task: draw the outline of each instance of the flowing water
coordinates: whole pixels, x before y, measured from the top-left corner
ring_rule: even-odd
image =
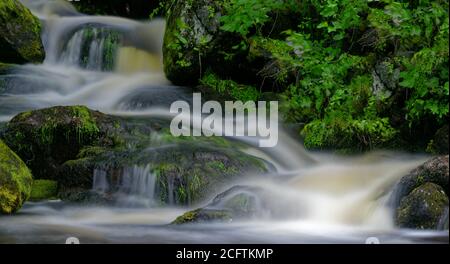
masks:
[[[177,226],[167,225],[178,216],[190,209],[172,206],[160,207],[155,201],[156,178],[149,166],[131,166],[123,169],[114,182],[105,170],[97,169],[94,173],[92,189],[100,194],[113,191],[117,202],[114,206],[73,206],[60,201],[27,202],[17,215],[0,218],[0,243],[63,243],[67,237],[75,236],[85,243],[364,243],[368,237],[376,236],[382,243],[448,243],[448,231],[417,231],[394,228],[393,211],[389,202],[395,183],[409,171],[426,160],[424,156],[385,152],[372,153],[356,157],[341,157],[325,153],[309,153],[293,138],[281,128],[278,145],[273,148],[258,148],[255,138],[246,137],[238,138],[245,145],[244,152],[264,159],[274,165],[274,171],[267,175],[240,175],[239,180],[222,187],[224,191],[236,185],[262,189],[265,202],[259,201],[255,217],[226,223],[205,223]],[[162,73],[161,50],[165,21],[159,20],[138,22],[115,17],[86,16],[77,12],[67,1],[47,0],[22,0],[42,21],[44,26],[43,39],[47,55],[44,64],[18,66],[6,75],[1,76],[6,88],[0,96],[0,122],[6,122],[19,112],[58,105],[84,105],[106,113],[125,116],[171,118],[167,107],[175,100],[191,100],[192,94],[190,88],[172,86]],[[205,200],[202,205],[210,204],[210,200]]]

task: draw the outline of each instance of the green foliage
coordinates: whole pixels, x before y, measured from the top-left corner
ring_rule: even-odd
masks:
[[[250,101],[256,101],[259,96],[259,91],[255,87],[246,85],[239,84],[231,80],[222,80],[216,75],[214,73],[208,72],[203,77],[200,81],[202,85],[206,86],[217,92],[218,94],[228,96],[233,99],[245,102]]]
[[[32,186],[31,194],[30,196],[30,200],[35,201],[43,200],[48,199],[54,199],[57,195],[57,183],[56,181],[48,180],[34,180]]]
[[[239,34],[245,36],[249,33],[252,28],[257,28],[260,32],[260,27],[270,19],[268,15],[269,12],[278,9],[282,7],[284,1],[278,0],[230,0],[232,1],[226,2],[225,7],[227,15],[222,16],[220,20],[223,24],[221,28],[222,30]]]

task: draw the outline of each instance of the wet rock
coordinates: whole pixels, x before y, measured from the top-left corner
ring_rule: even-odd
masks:
[[[412,171],[401,179],[394,189],[391,199],[393,206],[396,210],[396,222],[402,226],[413,228],[436,228],[436,223],[430,221],[436,218],[438,214],[437,212],[439,209],[442,216],[444,208],[442,200],[448,199],[449,181],[449,155],[435,157],[426,162]],[[424,209],[413,216],[414,220],[409,221],[409,215],[412,214],[412,207],[423,208],[419,206],[430,207],[428,211]],[[420,204],[420,198],[423,198],[423,204]],[[437,191],[442,192],[442,195],[438,194]],[[423,222],[418,218],[422,216]],[[431,200],[426,199],[428,196]],[[416,227],[413,223],[417,223]],[[430,213],[430,215],[425,214]]]
[[[13,118],[7,125],[3,137],[6,143],[22,157],[32,170],[36,179],[50,179],[58,182],[59,196],[72,201],[86,201],[91,197],[100,200],[90,194],[93,186],[94,171],[99,170],[104,172],[110,182],[111,187],[105,194],[112,197],[120,187],[122,177],[127,168],[144,168],[148,165],[151,173],[156,177],[155,200],[161,204],[170,204],[185,205],[198,203],[213,193],[220,191],[223,185],[229,182],[239,175],[246,173],[264,173],[271,167],[263,161],[239,150],[242,146],[217,137],[173,137],[166,128],[168,124],[157,120],[134,118],[122,118],[106,115],[82,106],[71,106],[69,107],[55,107],[22,113]]]
[[[25,201],[29,198],[31,190],[32,181],[32,177],[31,173],[22,160],[7,146],[0,139],[0,214],[10,214],[15,212],[20,209]]]
[[[14,117],[8,124],[4,136],[4,141],[22,158],[32,171],[35,179],[54,179],[57,173],[58,167],[66,161],[75,159],[83,147],[92,145],[113,147],[120,144],[119,134],[121,130],[120,121],[114,118],[92,110],[82,106],[72,106],[68,107],[55,107],[27,112],[22,113]]]
[[[425,183],[430,182],[438,185],[442,187],[444,191],[448,194],[449,186],[449,156],[448,155],[444,156],[439,156],[431,159],[426,162],[412,171],[407,175],[403,177],[397,185],[395,192],[398,196],[397,201],[398,206],[400,199],[407,195],[414,189]]]
[[[172,224],[176,225],[192,223],[205,222],[228,222],[232,221],[232,214],[229,212],[225,210],[221,210],[207,209],[200,208],[192,211],[187,212],[173,221]]]
[[[449,203],[448,198],[443,189],[439,186],[433,183],[426,183],[416,188],[408,195],[402,199],[400,206],[397,211],[397,225],[403,228],[428,229],[438,229],[441,220],[448,210],[448,205]]]
[[[0,4],[0,51],[1,49],[0,61],[8,63],[42,62],[45,58],[45,54],[40,35],[41,31],[41,25],[39,20],[24,6],[17,0],[2,0]]]
[[[216,221],[229,222],[235,219],[251,218],[256,216],[261,213],[263,201],[263,190],[260,188],[248,186],[233,186],[233,187],[218,195],[206,206],[186,213],[176,219],[172,224],[181,224],[197,222],[209,222]]]

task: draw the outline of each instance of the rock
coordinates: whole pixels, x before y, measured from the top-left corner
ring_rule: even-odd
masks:
[[[239,150],[242,146],[238,143],[232,143],[222,138],[212,137],[173,137],[168,130],[161,129],[168,125],[157,120],[134,118],[122,118],[106,115],[81,106],[71,106],[69,107],[54,107],[19,114],[8,123],[3,135],[4,140],[29,165],[36,179],[50,179],[58,182],[59,197],[76,202],[87,201],[92,197],[96,201],[113,201],[126,171],[132,169],[143,170],[148,166],[150,171],[156,178],[155,201],[161,204],[170,204],[185,205],[198,203],[213,193],[220,191],[223,185],[231,181],[238,175],[248,172],[264,173],[271,167],[263,161]],[[111,188],[100,194],[91,194],[95,170],[104,172]]]
[[[430,182],[438,185],[442,187],[444,191],[448,194],[449,186],[449,156],[447,155],[445,156],[439,156],[431,159],[426,162],[412,171],[407,175],[403,177],[397,185],[396,185],[394,193],[395,193],[394,204],[397,207],[399,204],[401,199],[410,193],[414,189],[425,183]]]
[[[145,149],[108,150],[98,155],[76,160],[68,161],[61,166],[57,176],[61,186],[61,195],[74,201],[79,197],[74,194],[74,189],[88,191],[92,189],[94,170],[101,170],[106,176],[109,187],[105,194],[113,200],[117,194],[120,199],[120,193],[116,192],[121,189],[122,180],[130,170],[137,170],[144,171],[149,165],[149,171],[156,177],[154,199],[157,204],[192,205],[202,201],[210,195],[219,191],[223,185],[233,180],[237,176],[247,172],[254,172],[265,173],[267,169],[263,161],[247,155],[232,147],[224,147],[211,142],[184,142],[183,140],[175,145]],[[81,197],[85,200],[85,196]]]
[[[10,63],[43,62],[45,54],[40,35],[41,33],[41,25],[39,20],[24,6],[17,0],[3,0],[0,4],[0,50],[2,50],[0,57],[0,61]]]
[[[76,159],[81,149],[85,146],[95,145],[104,146],[114,146],[120,144],[118,133],[120,133],[120,121],[114,118],[92,110],[82,106],[71,106],[69,107],[55,107],[22,113],[14,117],[8,124],[4,136],[4,141],[22,158],[32,171],[35,179],[53,179],[57,172],[58,167],[66,161]]]
[[[437,194],[435,189],[439,189],[448,201],[449,179],[449,156],[447,155],[443,156],[434,157],[412,171],[407,175],[403,177],[395,187],[391,199],[392,205],[396,212],[396,222],[405,226],[413,228],[427,228],[433,225],[429,224],[425,225],[418,220],[418,215],[414,221],[408,221],[412,206],[420,207],[419,201],[419,197],[423,198]],[[428,212],[425,209],[420,212],[424,221],[430,221],[435,218],[437,213],[431,210],[439,210],[434,206],[439,206],[435,200],[425,201],[423,199],[424,205],[433,205]],[[439,194],[438,196],[440,201],[445,199]],[[425,216],[426,213],[433,213],[434,215]],[[421,225],[412,226],[415,223],[420,223]],[[429,185],[432,184],[431,186],[438,186],[431,188]],[[433,196],[432,199],[438,199]]]
[[[224,210],[203,209],[202,208],[187,212],[181,216],[177,217],[172,223],[172,224],[176,225],[192,223],[205,222],[211,222],[215,221],[224,222],[228,222],[232,221],[232,217],[231,213]]]
[[[178,85],[196,85],[199,79],[210,69],[224,80],[232,79],[243,84],[268,87],[276,82],[283,84],[290,78],[295,78],[294,71],[286,64],[287,60],[283,61],[275,59],[272,53],[264,46],[264,54],[259,51],[263,50],[260,40],[263,38],[248,39],[237,33],[228,32],[222,28],[221,18],[227,14],[227,7],[231,1],[193,0],[188,3],[181,1],[176,1],[171,7],[167,17],[167,25],[165,33],[163,49],[164,61],[164,70],[168,79]],[[294,14],[288,7],[267,14],[269,20],[258,29],[266,35],[273,38],[284,38],[283,31],[298,26],[298,14]],[[287,44],[282,41],[274,41],[267,39],[272,43],[283,43],[284,48]],[[249,31],[256,30],[252,27]]]
[[[206,206],[186,213],[182,215],[172,222],[172,224],[181,224],[199,222],[223,221],[228,222],[232,221],[234,219],[240,219],[254,217],[260,215],[263,210],[264,199],[263,190],[257,187],[245,186],[233,186],[233,187],[218,195]]]
[[[6,145],[0,139],[0,214],[10,214],[15,212],[20,209],[25,201],[29,198],[31,190],[32,181],[32,177],[31,173],[22,160]]]
[[[219,34],[220,24],[219,18],[224,11],[224,3],[220,1],[206,0],[195,0],[188,3],[181,1],[176,1],[171,9],[167,19],[167,24],[164,39],[163,51],[164,63],[164,70],[168,79],[178,85],[184,85],[195,84],[201,76],[201,64],[207,65],[206,61],[203,60],[214,57],[220,46],[220,38]]]
[[[436,229],[439,227],[441,220],[445,215],[448,210],[448,205],[449,203],[448,198],[443,189],[439,186],[433,183],[426,183],[416,188],[408,195],[402,199],[400,206],[397,211],[398,216],[397,219],[397,226],[404,228],[427,229]]]
[[[34,201],[38,201],[45,200],[54,199],[56,198],[58,193],[57,190],[57,185],[58,185],[56,181],[48,180],[34,180],[32,186],[31,194],[29,200]]]
[[[435,154],[441,154],[441,155],[445,154],[449,155],[449,125],[447,124],[437,130],[433,138],[429,144],[427,150],[429,152]]]

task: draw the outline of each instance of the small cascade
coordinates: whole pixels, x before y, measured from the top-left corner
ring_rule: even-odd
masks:
[[[74,66],[95,71],[110,71],[114,69],[116,55],[121,41],[120,33],[112,29],[105,27],[100,27],[88,25],[75,32],[69,40],[64,48],[58,62],[68,66]]]
[[[118,177],[115,175],[114,171],[110,172],[106,172],[105,170],[96,169],[94,172],[93,185],[93,191],[99,193],[112,195],[113,199],[117,204],[118,206],[129,207],[152,207],[156,205],[155,199],[156,181],[156,175],[152,173],[150,165],[142,166],[135,165],[131,167],[127,167],[122,170]]]

